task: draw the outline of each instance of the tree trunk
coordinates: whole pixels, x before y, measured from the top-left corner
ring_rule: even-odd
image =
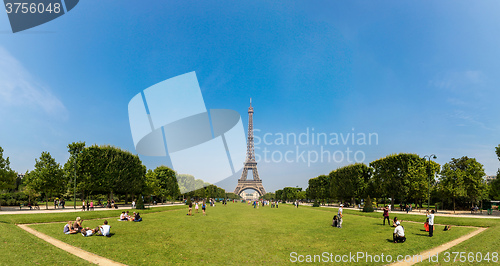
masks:
[[[45,194],[46,204],[46,211],[48,208],[48,201],[47,194]]]
[[[125,204],[128,204],[128,198],[129,194],[127,192],[125,195]]]
[[[453,210],[455,214],[455,197],[453,197]]]
[[[391,211],[395,210],[394,209],[394,197],[395,196],[391,195]]]

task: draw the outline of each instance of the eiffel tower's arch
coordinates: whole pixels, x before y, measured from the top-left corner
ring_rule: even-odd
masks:
[[[262,185],[262,181],[256,182],[254,180],[250,180],[240,181],[239,179],[238,184],[234,192],[237,195],[239,195],[244,191],[248,189],[250,189],[255,191],[260,195],[258,196],[262,196],[266,194],[264,187]]]

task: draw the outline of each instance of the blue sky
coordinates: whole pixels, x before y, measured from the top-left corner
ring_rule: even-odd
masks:
[[[42,151],[49,151],[62,165],[68,159],[67,143],[84,140],[87,144],[110,144],[135,152],[126,108],[133,96],[156,83],[192,71],[196,72],[207,109],[236,109],[241,115],[246,130],[249,97],[253,99],[256,136],[262,138],[265,133],[271,134],[269,140],[276,140],[279,133],[299,135],[308,132],[343,135],[376,133],[379,141],[370,145],[325,145],[322,150],[345,155],[346,148],[363,155],[366,163],[393,153],[437,154],[440,165],[463,155],[475,158],[484,165],[487,175],[495,174],[500,164],[493,150],[500,142],[499,90],[500,48],[500,3],[495,1],[468,2],[460,1],[287,1],[150,1],[146,4],[123,1],[82,1],[66,15],[30,30],[12,34],[6,13],[0,16],[0,144],[10,158],[12,168],[20,173],[31,169]],[[350,162],[304,162],[295,158],[294,162],[259,162],[258,170],[268,192],[287,186],[307,187],[308,179],[331,171]],[[256,152],[263,157],[264,148],[278,156],[290,151],[321,152],[321,145],[306,144],[266,145],[261,141]],[[167,162],[167,158],[140,157],[149,169]],[[236,185],[237,175],[218,184],[231,192]]]

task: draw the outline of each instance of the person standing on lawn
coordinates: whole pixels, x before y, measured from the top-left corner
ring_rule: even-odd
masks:
[[[426,213],[428,220],[429,218],[428,222],[429,228],[429,237],[431,237],[433,236],[434,222],[434,210],[431,210],[430,215],[428,209]]]
[[[340,204],[340,206],[338,210],[338,219],[337,226],[338,228],[342,228],[343,216],[343,204]]]
[[[383,215],[384,219],[383,221],[383,225],[385,225],[385,220],[387,219],[389,225],[390,225],[389,214],[389,208],[390,207],[386,206],[383,211]]]
[[[188,214],[186,215],[191,216],[192,216],[192,209],[193,205],[191,201],[190,201],[188,210]]]

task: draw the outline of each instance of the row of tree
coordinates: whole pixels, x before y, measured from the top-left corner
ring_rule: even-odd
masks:
[[[361,163],[345,166],[332,171],[329,175],[322,175],[309,180],[309,185],[306,190],[307,198],[322,201],[336,200],[349,201],[355,204],[356,199],[365,199],[369,196],[379,198],[387,198],[391,200],[392,207],[396,201],[408,203],[412,202],[421,204],[429,197],[428,192],[432,191],[433,198],[442,199],[439,201],[451,200],[455,210],[455,200],[459,199],[470,206],[482,200],[491,198],[492,190],[484,180],[485,175],[483,166],[473,158],[464,157],[453,159],[441,167],[437,163],[414,154],[401,153],[387,156],[372,162],[368,166]],[[496,151],[500,159],[500,144]],[[498,179],[493,183],[500,187]]]
[[[204,182],[189,175],[178,175],[171,169],[165,166],[160,166],[153,170],[147,170],[138,156],[116,147],[107,145],[102,146],[94,145],[86,147],[84,142],[75,142],[68,145],[69,158],[63,167],[53,158],[49,152],[42,152],[40,158],[35,159],[35,167],[33,171],[26,173],[22,183],[22,190],[29,195],[30,200],[35,197],[42,197],[47,203],[49,198],[62,196],[69,198],[76,194],[82,199],[87,199],[92,196],[104,196],[111,200],[115,194],[125,199],[125,203],[141,195],[154,196],[158,201],[175,200],[182,196],[187,197],[195,194],[201,198],[206,197],[218,197],[223,198],[227,195],[224,190],[216,186]],[[16,180],[17,174],[10,167],[9,158],[4,159],[2,148],[0,146],[0,191],[12,191],[16,186]]]

